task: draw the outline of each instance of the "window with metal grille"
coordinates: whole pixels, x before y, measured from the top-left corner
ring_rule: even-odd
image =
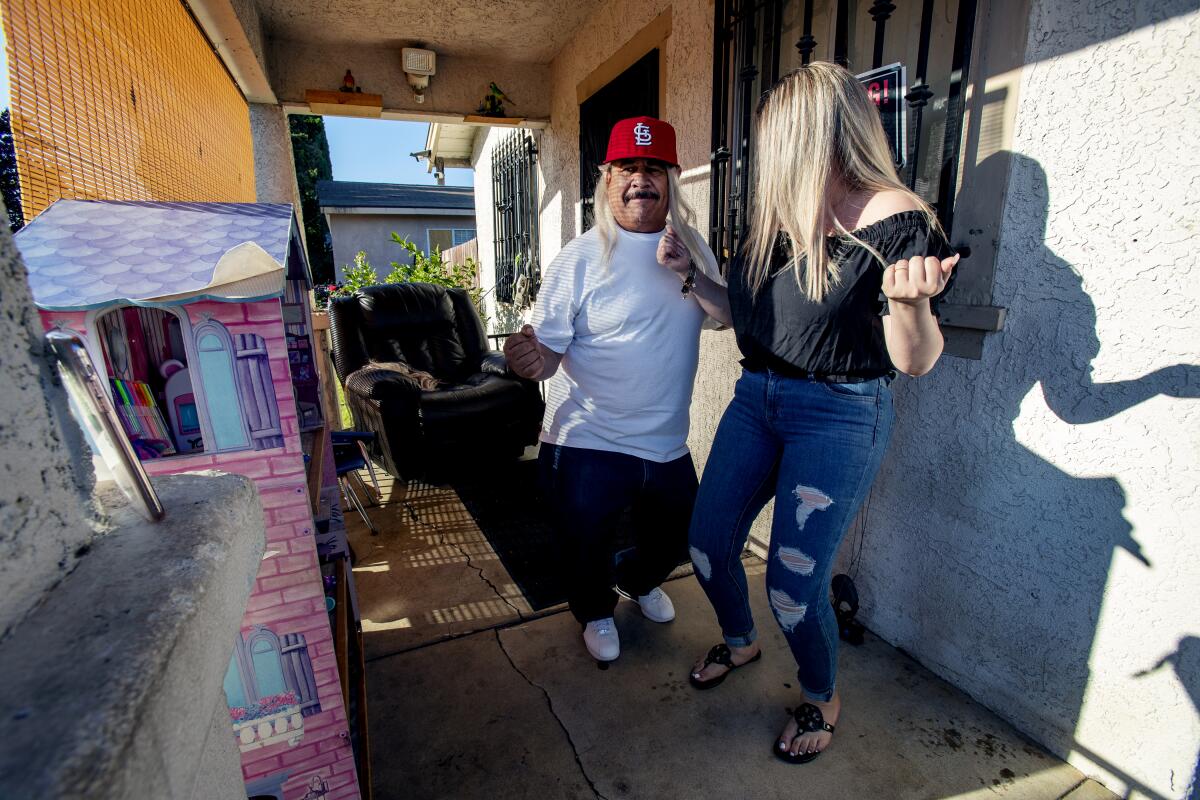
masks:
[[[958,243],[954,235],[954,205],[961,177],[960,150],[978,0],[716,0],[709,242],[723,269],[747,236],[752,201],[754,146],[753,113],[760,97],[782,74],[815,60],[836,61],[857,75],[895,62],[903,66],[909,85],[902,89],[906,135],[896,157],[901,180],[933,206],[953,245]],[[998,330],[1003,313],[986,305],[943,305],[943,325],[959,325],[969,330],[970,346],[959,348],[955,354],[974,354],[982,342],[982,331]],[[970,264],[973,274],[967,282],[962,274],[950,299],[964,294],[965,285],[986,279],[987,287],[972,285],[970,296],[989,296],[992,265]]]
[[[496,271],[496,297],[499,302],[512,303],[519,299],[530,301],[535,300],[540,281],[537,157],[537,148],[532,133],[526,130],[518,130],[501,141],[491,154],[494,212],[494,247]],[[523,277],[525,286],[524,297],[518,298],[517,287]]]

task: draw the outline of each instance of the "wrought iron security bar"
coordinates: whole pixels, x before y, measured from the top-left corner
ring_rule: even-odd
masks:
[[[532,133],[526,130],[518,130],[502,140],[491,153],[494,212],[494,247],[496,271],[496,300],[507,303],[520,301],[531,302],[535,298],[541,279],[539,252],[537,149]],[[518,297],[518,283],[522,283],[523,297]]]
[[[715,0],[713,105],[709,241],[723,269],[746,237],[752,200],[754,143],[753,116],[759,97],[777,81],[783,64],[810,64],[822,43],[829,58],[857,72],[882,66],[887,52],[885,36],[888,23],[898,9],[921,7],[916,64],[909,66],[913,80],[905,99],[909,133],[901,178],[934,206],[945,230],[951,232],[971,42],[974,31],[977,0],[958,0],[954,22],[953,49],[949,74],[930,76],[930,49],[935,16],[935,0],[873,0],[836,0],[822,5],[811,0]],[[817,4],[828,7],[827,30],[833,30],[832,47],[820,42],[814,28],[814,8]],[[851,33],[859,14],[869,15],[874,25],[870,43],[853,41]],[[926,131],[926,110],[932,102],[946,108],[944,130]],[[795,42],[783,41],[785,18],[798,17],[800,34]],[[947,84],[944,96],[936,96],[932,86]],[[923,140],[933,156],[922,154]]]

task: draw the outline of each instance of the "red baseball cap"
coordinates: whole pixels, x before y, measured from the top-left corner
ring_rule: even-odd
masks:
[[[614,126],[610,134],[605,163],[618,160],[642,158],[659,160],[678,167],[675,131],[669,123],[647,116],[640,116],[619,121]]]

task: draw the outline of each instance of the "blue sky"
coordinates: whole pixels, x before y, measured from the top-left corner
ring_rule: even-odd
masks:
[[[431,185],[436,183],[425,162],[418,163],[409,153],[424,150],[428,125],[424,123],[337,117],[325,117],[325,126],[335,180],[420,184]],[[473,171],[468,169],[446,169],[446,185],[473,186]]]

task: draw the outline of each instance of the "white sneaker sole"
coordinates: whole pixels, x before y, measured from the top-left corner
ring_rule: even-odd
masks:
[[[675,618],[674,612],[669,618],[657,618],[648,614],[635,597],[628,594],[617,586],[612,587],[620,597],[632,601],[638,606],[641,613],[645,618],[653,622],[661,624],[672,622]]]
[[[645,618],[653,622],[660,624],[664,624],[672,622],[675,618],[675,615],[665,618],[657,618],[650,615],[643,609],[642,610],[639,604],[639,609]]]
[[[585,647],[593,658],[598,661],[608,663],[617,660],[620,654],[618,653],[615,655],[607,657],[599,655],[587,646],[585,641]]]

